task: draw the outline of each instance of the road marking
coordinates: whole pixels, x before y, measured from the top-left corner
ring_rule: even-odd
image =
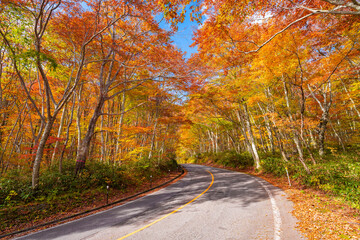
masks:
[[[121,240],[126,238],[147,228],[164,219],[173,214],[177,212],[189,204],[193,202],[201,196],[208,191],[213,184],[214,182],[214,178],[213,174],[209,171],[206,171],[211,174],[212,180],[210,184],[207,188],[207,189],[203,191],[203,192],[187,203],[178,208],[170,213],[162,217],[147,225],[137,230],[122,237],[116,240]]]
[[[266,185],[260,181],[258,179],[254,178],[257,182],[261,184],[261,185],[266,191],[269,196],[272,207],[274,222],[274,240],[280,240],[281,238],[281,223],[282,225],[281,218],[279,208],[277,207],[275,199],[273,196],[273,195]]]

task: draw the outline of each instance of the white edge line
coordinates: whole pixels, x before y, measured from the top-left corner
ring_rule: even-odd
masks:
[[[280,240],[281,238],[281,224],[282,224],[280,212],[272,193],[266,185],[259,180],[257,178],[253,177],[265,190],[269,196],[272,207],[274,222],[274,240]]]

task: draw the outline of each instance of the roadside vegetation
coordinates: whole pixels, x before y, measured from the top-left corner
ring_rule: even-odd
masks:
[[[346,152],[338,152],[328,155],[320,160],[317,164],[310,167],[311,174],[308,174],[296,158],[290,158],[288,162],[282,161],[280,154],[261,154],[261,170],[258,170],[259,173],[269,173],[276,177],[287,177],[286,169],[288,171],[290,182],[294,181],[298,184],[311,188],[322,191],[330,195],[338,197],[351,206],[360,210],[360,149],[350,149]],[[221,166],[234,168],[245,171],[253,169],[253,161],[251,155],[247,153],[238,154],[234,151],[227,151],[219,153],[206,153],[198,154],[190,158],[188,162],[201,164],[208,163],[212,163]],[[329,151],[333,150],[332,147]]]
[[[17,230],[22,227],[34,225],[43,219],[53,220],[62,216],[66,216],[77,213],[83,209],[89,209],[107,204],[106,199],[107,192],[109,193],[110,203],[114,200],[119,200],[123,196],[127,196],[152,187],[163,178],[177,172],[178,166],[173,156],[169,156],[161,160],[153,158],[151,159],[143,158],[136,161],[127,162],[120,165],[109,164],[96,161],[90,161],[84,169],[78,176],[74,177],[75,165],[74,161],[68,161],[64,162],[64,168],[62,173],[59,173],[58,169],[54,167],[44,168],[40,177],[41,184],[35,192],[31,188],[31,175],[22,174],[16,169],[10,171],[4,176],[0,178],[0,220],[0,230],[2,233],[7,232],[12,229]]]

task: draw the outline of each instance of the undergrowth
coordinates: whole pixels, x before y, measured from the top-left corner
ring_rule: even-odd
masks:
[[[30,170],[12,170],[0,178],[0,230],[3,231],[13,225],[36,220],[41,219],[50,215],[80,207],[95,201],[100,196],[104,196],[108,185],[110,189],[114,189],[124,192],[155,180],[169,173],[169,172],[179,169],[174,156],[169,156],[161,160],[157,159],[149,159],[143,158],[136,161],[131,161],[125,162],[120,165],[116,164],[103,163],[96,161],[88,161],[84,170],[76,178],[74,174],[75,170],[75,163],[71,161],[64,162],[62,174],[57,170],[57,166],[42,169],[40,176],[40,185],[37,191],[31,190],[31,174]]]
[[[193,156],[187,161],[190,163],[199,163],[214,162],[214,163],[226,166],[233,167],[242,168],[253,165],[253,160],[250,154],[246,152],[242,153],[237,153],[234,151],[227,151],[223,152],[215,153],[208,152],[200,153]]]

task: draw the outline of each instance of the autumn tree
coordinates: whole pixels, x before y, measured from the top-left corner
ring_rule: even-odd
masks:
[[[335,94],[339,98],[339,93],[334,94],[334,84],[339,86],[337,81],[344,78],[343,69],[353,72],[355,68],[350,63],[355,60],[346,61],[346,59],[358,59],[358,53],[355,49],[357,36],[353,34],[357,28],[356,19],[358,2],[354,1],[313,1],[309,4],[296,1],[260,1],[255,4],[249,1],[203,1],[200,8],[207,17],[195,35],[195,42],[200,52],[193,57],[193,61],[201,64],[212,70],[213,74],[209,76],[205,86],[214,86],[205,88],[205,97],[209,89],[218,88],[217,92],[225,91],[229,95],[216,101],[218,106],[213,105],[216,110],[226,101],[235,102],[234,99],[242,99],[248,112],[253,116],[250,122],[251,130],[257,129],[260,134],[256,137],[257,146],[267,141],[273,146],[276,141],[284,160],[287,161],[288,157],[285,146],[292,142],[294,150],[298,153],[299,159],[309,174],[309,169],[304,158],[304,152],[309,153],[313,164],[317,163],[311,153],[311,146],[318,146],[320,157],[324,154],[324,145],[327,127],[335,110],[333,107]],[[230,116],[228,110],[216,116],[223,118]],[[337,139],[344,145],[339,133],[335,130]],[[239,89],[235,93],[225,89],[230,85],[230,90]],[[358,114],[353,106],[348,111]],[[241,121],[247,123],[246,113]],[[247,141],[251,142],[251,136],[248,132]],[[262,131],[268,132],[266,138]],[[339,91],[345,93],[342,86]]]

